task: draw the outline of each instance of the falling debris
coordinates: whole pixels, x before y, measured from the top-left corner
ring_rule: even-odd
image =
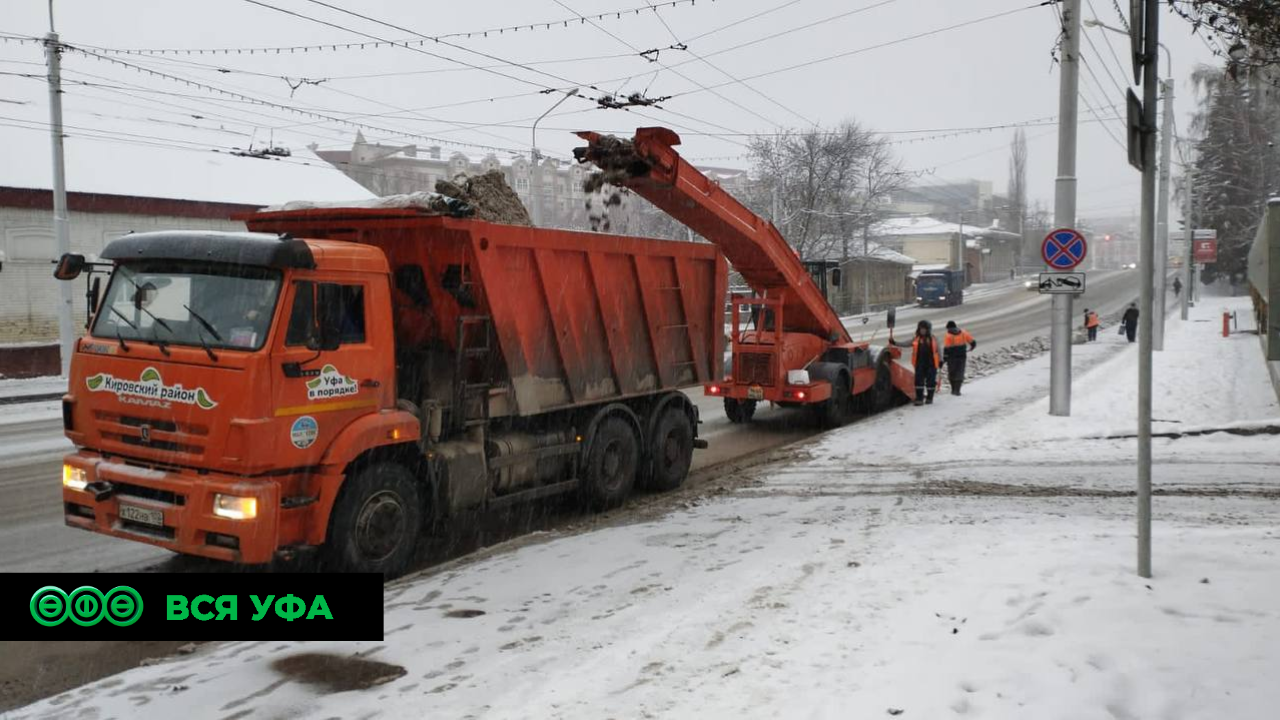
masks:
[[[355,657],[342,656],[324,653],[303,653],[282,658],[272,663],[272,668],[277,672],[298,681],[322,687],[325,691],[333,693],[366,689],[389,682],[405,675],[407,671],[401,666]]]
[[[574,154],[579,163],[594,163],[600,169],[590,174],[584,179],[582,187],[587,196],[584,204],[592,231],[610,231],[611,225],[609,214],[611,207],[622,207],[624,194],[630,192],[624,187],[630,178],[648,174],[650,167],[649,163],[637,155],[632,141],[614,136],[603,136],[591,147],[576,148]]]
[[[517,194],[510,188],[501,172],[495,169],[480,175],[469,177],[459,183],[443,180],[437,181],[435,191],[441,195],[460,200],[473,208],[475,217],[484,220],[503,224],[531,226],[532,222],[526,209]]]

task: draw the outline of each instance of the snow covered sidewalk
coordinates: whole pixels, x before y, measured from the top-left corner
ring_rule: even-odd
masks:
[[[1135,348],[1112,336],[1076,349],[1075,404],[1070,419],[1046,415],[1047,356],[972,384],[960,399],[945,395],[933,407],[899,409],[783,452],[777,462],[740,473],[703,496],[677,495],[668,513],[643,520],[625,512],[596,530],[523,538],[387,587],[384,641],[338,643],[244,642],[207,646],[195,654],[119,675],[14,712],[13,717],[301,717],[594,718],[1105,718],[1272,718],[1280,698],[1273,671],[1280,666],[1280,530],[1277,526],[1280,444],[1274,436],[1219,433],[1160,439],[1156,446],[1155,579],[1134,576],[1133,459]],[[1156,367],[1160,428],[1267,426],[1280,417],[1267,381],[1256,336],[1214,337],[1212,323],[1173,321]],[[403,669],[384,684],[344,693],[291,675],[288,659],[302,653],[331,654],[338,670],[377,660]],[[1219,310],[1211,300],[1197,319]]]

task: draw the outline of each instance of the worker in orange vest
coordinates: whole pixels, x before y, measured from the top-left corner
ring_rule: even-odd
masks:
[[[911,342],[897,343],[890,336],[890,343],[897,347],[912,347],[912,364],[915,370],[915,384],[916,388],[914,405],[932,404],[937,385],[938,370],[941,365],[941,353],[937,339],[933,336],[931,323],[926,320],[920,320],[915,334]]]
[[[1085,327],[1087,331],[1087,338],[1089,342],[1096,341],[1100,323],[1100,319],[1097,313],[1086,308],[1084,311],[1085,323]]]
[[[948,321],[944,338],[944,347],[943,356],[948,368],[948,379],[952,394],[957,396],[961,394],[960,389],[963,382],[967,360],[967,353],[976,348],[976,342],[970,333],[959,328],[954,321]]]

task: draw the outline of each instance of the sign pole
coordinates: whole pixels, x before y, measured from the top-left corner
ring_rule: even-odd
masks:
[[[1062,7],[1063,38],[1061,46],[1057,175],[1055,189],[1054,222],[1058,228],[1074,227],[1076,210],[1076,174],[1079,53],[1081,26],[1080,14],[1081,0],[1064,0]],[[1071,323],[1073,312],[1073,296],[1066,294],[1055,294],[1052,298],[1051,323],[1051,365],[1050,414],[1054,416],[1069,416],[1071,391]]]

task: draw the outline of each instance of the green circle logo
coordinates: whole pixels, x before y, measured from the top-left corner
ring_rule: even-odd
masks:
[[[117,586],[105,594],[93,586],[80,586],[69,594],[55,586],[43,586],[34,593],[29,603],[29,608],[33,618],[38,623],[47,627],[58,626],[69,618],[74,624],[84,627],[95,626],[104,619],[115,626],[124,627],[135,624],[142,614],[143,603],[140,593],[128,586]]]

